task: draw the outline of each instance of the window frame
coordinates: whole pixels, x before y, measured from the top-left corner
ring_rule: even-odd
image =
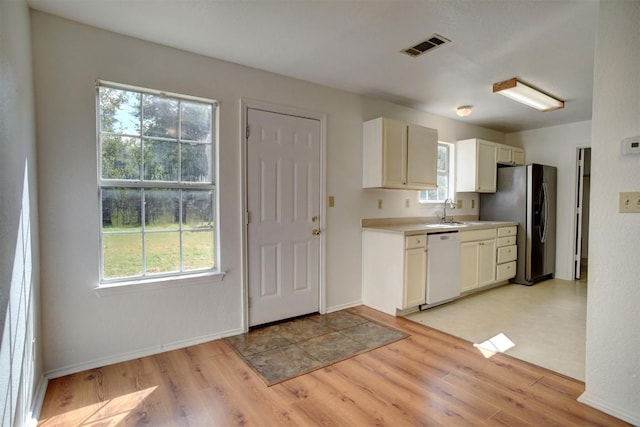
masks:
[[[455,145],[456,144],[444,141],[438,141],[438,147],[443,146],[447,147],[449,157],[447,173],[448,175],[448,189],[446,198],[454,199],[455,195]],[[425,200],[425,196],[429,190],[422,190],[418,192],[418,202],[424,205],[443,203],[446,199],[430,200]],[[440,170],[437,170],[437,176],[441,176]]]
[[[188,284],[221,280],[225,276],[220,267],[220,235],[219,206],[219,110],[220,104],[217,100],[174,93],[96,79],[95,84],[96,119],[97,207],[99,218],[99,274],[97,290],[109,290],[131,285],[143,285],[135,288],[143,288],[158,285]],[[180,175],[176,181],[146,180],[141,169],[139,179],[107,179],[102,177],[102,142],[100,88],[107,88],[145,94],[178,100],[179,112],[181,101],[211,104],[211,137],[210,148],[211,152],[210,167],[211,174],[210,179],[204,182],[190,181],[183,181]],[[145,256],[144,242],[142,246],[142,264],[143,270],[141,275],[112,278],[104,278],[103,216],[102,195],[103,189],[124,188],[141,190],[140,201],[142,213],[145,205],[144,191],[150,189],[167,190],[200,190],[212,192],[212,209],[213,222],[211,230],[213,234],[213,268],[197,269],[184,271],[184,265],[177,271],[153,274],[145,271]],[[180,204],[180,221],[178,230],[180,245],[180,259],[182,260],[182,244],[184,231],[182,221],[183,200],[181,191],[178,200]],[[143,243],[146,232],[143,219],[140,232]],[[144,139],[143,131],[141,127],[139,138]],[[181,139],[179,134],[176,142],[181,145]]]

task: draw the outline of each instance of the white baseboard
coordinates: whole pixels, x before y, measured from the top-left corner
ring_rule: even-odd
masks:
[[[30,413],[29,418],[27,425],[29,427],[36,427],[39,419],[43,403],[47,388],[48,382],[48,378],[43,374],[40,378],[36,387],[35,393],[32,398]]]
[[[172,343],[140,349],[130,352],[113,355],[48,371],[44,374],[48,380],[100,367],[161,353],[200,344],[243,333],[242,329],[235,329],[215,334],[184,340],[178,341]]]
[[[577,400],[581,403],[592,407],[633,425],[640,426],[640,413],[636,406],[636,412],[633,413],[627,409],[618,407],[599,397],[585,391]]]
[[[326,308],[325,311],[326,314],[346,309],[362,305],[362,302],[363,301],[359,300],[357,301],[337,306],[329,307]]]

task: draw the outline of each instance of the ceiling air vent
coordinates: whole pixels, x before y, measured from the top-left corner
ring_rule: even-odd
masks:
[[[450,40],[438,34],[434,34],[431,37],[413,46],[403,50],[403,52],[412,57],[416,57],[436,48],[444,44],[452,42]]]

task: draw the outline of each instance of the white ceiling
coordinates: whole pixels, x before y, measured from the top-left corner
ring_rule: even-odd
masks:
[[[597,0],[52,0],[27,0],[32,8],[105,29],[180,49],[357,93],[379,97],[421,110],[506,132],[544,127],[591,119],[594,47],[598,6]],[[540,112],[493,93],[492,84],[516,77],[566,101],[564,110]],[[400,51],[429,37],[436,32],[453,41],[416,58],[405,55]],[[456,107],[467,104],[474,106],[472,114],[462,120],[455,115]]]

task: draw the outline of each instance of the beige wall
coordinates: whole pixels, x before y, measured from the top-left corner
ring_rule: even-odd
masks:
[[[640,294],[640,214],[622,214],[618,212],[618,192],[623,191],[640,191],[640,158],[636,156],[621,156],[620,141],[626,137],[640,135],[640,2],[633,0],[609,0],[600,2],[598,29],[596,44],[592,130],[592,171],[591,194],[587,339],[586,358],[586,390],[580,400],[640,426]]]
[[[403,208],[405,198],[413,193],[360,189],[362,121],[381,115],[399,118],[438,128],[444,141],[478,137],[503,142],[504,135],[382,102],[112,34],[32,11],[32,28],[37,98],[42,247],[43,306],[45,346],[45,369],[54,373],[77,370],[109,360],[122,359],[232,332],[241,327],[241,217],[239,100],[243,97],[327,113],[327,194],[336,196],[336,207],[327,210],[327,308],[334,309],[360,302],[360,221],[361,217],[434,214],[435,209]],[[98,232],[95,176],[96,172],[93,81],[98,78],[221,100],[221,180],[222,262],[229,273],[224,282],[100,297],[92,290],[97,281]],[[596,67],[593,131],[593,174],[586,391],[581,400],[638,424],[639,385],[638,278],[638,218],[615,212],[617,192],[640,187],[637,159],[619,157],[619,139],[639,133],[638,2],[626,0],[602,1]],[[383,198],[385,208],[380,212],[376,207],[376,199]]]
[[[449,141],[476,136],[503,142],[503,134],[352,94],[114,34],[34,11],[32,15],[40,183],[44,335],[46,339],[45,369],[55,375],[239,332],[242,327],[241,166],[240,100],[244,98],[323,113],[327,116],[326,175],[326,193],[335,197],[335,207],[326,211],[326,308],[332,310],[359,304],[361,299],[361,248],[360,221],[362,217],[383,216],[422,216],[436,213],[436,208],[404,207],[405,197],[417,198],[416,193],[361,189],[362,121],[381,115],[403,119],[439,129],[442,139]],[[228,273],[223,282],[158,289],[137,289],[130,293],[98,296],[93,289],[97,284],[99,257],[96,172],[95,113],[94,82],[97,78],[105,80],[220,100],[220,207],[222,268]],[[377,198],[384,199],[382,211],[377,209]]]
[[[555,277],[567,280],[573,279],[573,265],[575,233],[576,168],[577,160],[577,149],[591,146],[591,120],[564,125],[513,133],[506,136],[507,142],[512,145],[521,146],[526,150],[526,163],[538,163],[557,167],[557,208],[556,247],[556,268]]]
[[[40,331],[39,264],[39,255],[35,125],[28,8],[25,0],[0,1],[0,337],[0,426],[22,426],[28,423],[36,386],[42,375],[42,343]]]

